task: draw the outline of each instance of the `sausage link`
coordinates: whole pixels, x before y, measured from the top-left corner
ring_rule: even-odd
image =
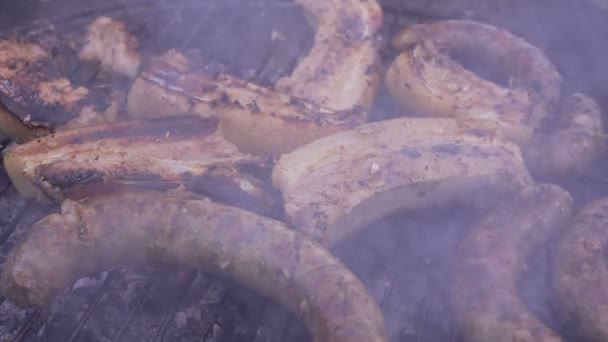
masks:
[[[518,296],[516,285],[519,272],[524,268],[526,258],[535,250],[539,248],[569,219],[572,209],[572,198],[566,191],[554,185],[541,184],[523,189],[510,201],[491,212],[477,223],[460,247],[457,265],[456,285],[453,295],[453,301],[457,321],[461,328],[465,341],[544,342],[554,342],[561,341],[560,337],[533,316]]]
[[[599,105],[591,98],[583,94],[575,93],[566,99],[562,104],[560,113],[557,119],[557,128],[548,133],[540,133],[536,134],[529,148],[524,151],[524,156],[531,173],[536,176],[554,179],[577,176],[589,169],[601,156],[605,149],[602,117]]]
[[[562,305],[574,320],[575,325],[580,334],[592,341],[608,341],[608,274],[606,262],[606,245],[608,241],[608,198],[603,198],[588,205],[578,213],[573,223],[561,238],[556,251],[555,263],[554,286]]]
[[[282,223],[237,208],[220,205],[205,199],[169,197],[166,193],[131,193],[116,197],[106,197],[80,202],[64,201],[61,214],[53,214],[36,223],[29,234],[10,254],[4,267],[0,284],[3,294],[20,306],[45,305],[77,278],[104,268],[113,269],[146,263],[163,266],[180,265],[203,267],[208,271],[227,274],[262,293],[277,300],[306,322],[316,341],[341,342],[387,341],[382,313],[359,279],[342,263],[320,245]]]

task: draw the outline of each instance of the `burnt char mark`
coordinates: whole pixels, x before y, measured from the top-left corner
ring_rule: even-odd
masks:
[[[267,186],[263,185],[262,182],[252,177],[246,177],[238,174],[233,176],[228,175],[224,172],[217,170],[220,172],[214,172],[201,176],[195,177],[186,182],[186,188],[191,191],[197,193],[202,194],[217,202],[247,210],[264,216],[276,218],[279,212],[277,204]],[[252,193],[242,190],[237,181],[237,177],[248,181],[255,187],[262,190],[260,194]]]
[[[60,73],[61,63],[53,58],[45,57],[31,63],[23,60],[16,55],[13,69],[18,71],[10,78],[0,79],[0,100],[7,108],[11,112],[27,125],[31,122],[47,125],[52,127],[66,122],[77,114],[83,106],[90,105],[96,108],[107,108],[109,97],[104,95],[90,97],[88,95],[72,104],[68,98],[73,96],[70,92],[78,87]],[[45,82],[50,85],[46,91],[37,87]],[[57,102],[50,102],[43,97],[56,98]],[[73,90],[67,90],[63,88],[67,86]],[[58,87],[51,87],[50,84],[56,84]],[[54,47],[52,52],[58,48]]]
[[[118,181],[111,181],[109,182],[95,182],[84,184],[80,184],[68,187],[63,191],[65,199],[78,200],[96,198],[109,197],[116,196],[116,194],[122,194],[135,191],[139,192],[146,191],[166,191],[177,187],[178,185],[166,181],[160,182],[151,182],[153,181],[132,184],[130,183],[126,184]]]
[[[407,147],[403,149],[402,148],[401,153],[404,155],[409,158],[413,159],[417,159],[423,156],[422,155],[419,151],[418,151],[414,149]]]
[[[145,120],[137,120],[121,122],[107,125],[104,129],[95,131],[85,135],[81,135],[73,138],[70,143],[75,144],[79,144],[106,139],[148,137],[154,138],[154,137],[171,139],[176,137],[185,139],[210,135],[217,131],[219,120],[215,118],[202,118],[194,116],[178,116],[176,117],[164,117]]]
[[[433,152],[438,153],[444,154],[448,154],[453,156],[458,154],[460,152],[461,148],[460,146],[453,144],[446,144],[442,145],[438,145],[432,148]]]
[[[81,169],[61,171],[56,171],[52,170],[53,164],[47,166],[41,167],[37,170],[37,174],[41,175],[41,181],[46,182],[58,187],[63,188],[101,181],[104,177],[104,173],[98,170],[92,169]]]
[[[468,133],[474,136],[482,138],[485,137],[490,137],[496,134],[495,133],[493,130],[492,130],[480,128],[474,128],[466,131],[466,133]]]
[[[64,123],[74,116],[61,106],[45,104],[39,97],[37,93],[32,89],[27,87],[22,87],[9,80],[0,80],[0,102],[5,106],[8,111],[14,115],[21,121],[28,126],[31,122],[42,123],[51,126]]]
[[[369,37],[366,33],[366,26],[362,18],[358,16],[348,14],[348,9],[342,9],[343,14],[338,17],[341,18],[337,28],[337,33],[342,37],[344,42],[346,46],[350,46],[351,44],[355,44],[369,39]]]

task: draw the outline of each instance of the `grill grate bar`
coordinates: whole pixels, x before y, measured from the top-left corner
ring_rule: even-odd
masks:
[[[424,333],[426,330],[426,323],[428,318],[429,310],[429,299],[431,292],[431,260],[427,260],[426,262],[425,287],[425,291],[423,299],[423,306],[422,313],[420,319],[419,327],[417,330],[417,341],[420,342],[424,341]]]
[[[113,338],[112,337],[112,342],[118,342],[123,335],[133,319],[143,306],[146,300],[148,292],[149,292],[152,286],[153,280],[157,277],[152,276],[147,279],[142,291],[135,303],[129,312],[126,318],[123,322]]]
[[[35,309],[29,316],[26,324],[19,333],[15,339],[15,342],[19,342],[23,341],[29,332],[34,322],[42,313],[42,309]]]
[[[27,201],[23,207],[19,208],[12,222],[8,225],[7,229],[3,230],[0,235],[0,247],[5,243],[21,221],[24,218],[25,214],[29,212],[31,201]]]
[[[245,14],[240,12],[234,15],[233,15],[223,23],[221,27],[210,37],[210,43],[206,46],[221,46],[226,36],[229,36],[230,31],[236,27],[243,18]],[[206,57],[213,61],[219,61],[226,62],[222,56],[218,56],[218,51],[213,51],[215,52],[210,54]]]
[[[277,48],[277,43],[278,42],[274,41],[269,49],[267,49],[267,52],[264,57],[263,61],[259,67],[257,69],[253,77],[255,82],[258,83],[262,82],[263,77],[263,73],[266,69],[267,65],[271,62],[271,58],[276,50]]]
[[[394,275],[391,279],[384,284],[384,289],[382,297],[380,302],[380,306],[382,310],[382,311],[386,313],[391,298],[393,293],[393,291]]]
[[[115,277],[115,273],[109,273],[104,282],[101,286],[96,296],[81,318],[76,328],[70,337],[69,342],[75,341],[81,331],[89,320],[93,311],[97,308],[103,297],[109,289],[110,285]]]
[[[167,332],[170,323],[179,309],[180,305],[184,302],[187,297],[188,292],[189,292],[193,285],[195,280],[198,275],[198,271],[193,271],[183,285],[179,292],[178,299],[175,303],[172,309],[162,318],[160,326],[156,334],[153,339],[153,342],[159,342],[164,341],[166,332]]]
[[[279,333],[280,339],[280,341],[285,341],[289,340],[289,335],[292,330],[296,324],[297,322],[294,318],[293,316],[290,316],[287,321],[284,328],[280,334]]]
[[[171,18],[165,27],[159,34],[157,38],[156,38],[158,42],[163,42],[166,38],[168,34],[172,29],[180,18],[181,16],[181,11],[176,11],[172,14]]]
[[[181,50],[183,50],[189,48],[194,39],[195,39],[200,32],[201,29],[203,24],[207,19],[209,17],[210,13],[205,13],[203,18],[200,18],[200,20],[196,22],[192,28],[190,29],[192,30],[188,36],[183,42],[179,48]]]
[[[197,340],[204,342],[206,337],[208,336],[212,329],[215,321],[215,316],[221,306],[224,302],[227,297],[227,291],[221,291],[220,296],[215,304],[214,303],[203,325],[202,331]],[[223,287],[219,282],[215,281],[209,286],[205,292],[205,295],[217,287]]]
[[[269,6],[277,8],[293,8],[296,3],[276,0],[264,1],[248,1],[244,2],[240,0],[210,1],[203,2],[189,1],[162,2],[162,5],[147,0],[136,2],[127,2],[113,6],[89,8],[66,15],[65,14],[57,15],[31,21],[26,24],[15,26],[7,31],[17,33],[30,31],[32,27],[41,26],[49,22],[60,22],[68,27],[81,25],[102,13],[108,16],[119,16],[125,13],[133,14],[157,11],[174,10],[172,11],[221,8],[242,8],[257,9]]]

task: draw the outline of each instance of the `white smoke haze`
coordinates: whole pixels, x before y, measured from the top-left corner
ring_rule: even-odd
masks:
[[[69,27],[73,21],[84,25],[96,15],[105,14],[124,20],[131,31],[138,36],[144,53],[155,54],[169,48],[181,49],[216,69],[268,86],[292,70],[299,56],[311,47],[312,32],[302,12],[287,0],[231,0],[222,4],[222,0],[138,1],[114,0],[110,1],[82,0],[9,1],[0,0],[0,31],[20,26],[27,27],[28,22],[48,18],[61,18],[57,26]],[[453,279],[453,267],[457,246],[480,214],[465,206],[448,204],[417,213],[400,213],[373,224],[360,234],[345,241],[334,251],[361,278],[383,309],[392,341],[457,341],[458,330],[451,315],[449,297]],[[563,95],[580,91],[591,96],[602,105],[605,113],[608,106],[608,42],[608,1],[602,0],[503,0],[379,0],[386,8],[386,31],[388,35],[403,28],[404,23],[416,21],[416,17],[433,18],[467,18],[503,27],[524,38],[544,51],[564,76]],[[206,290],[216,284],[215,278],[201,280],[199,275],[187,300],[197,300],[197,306],[182,305],[177,310],[181,329],[193,322],[213,332],[223,323],[225,331],[252,330],[242,333],[242,341],[281,341],[283,330],[289,330],[295,336],[304,335],[301,328],[273,304],[269,304],[230,283],[220,299],[213,299],[216,312],[203,305]],[[552,295],[549,290],[551,246],[546,246],[533,257],[519,285],[521,294],[530,309],[545,323],[568,338],[575,340],[567,320],[552,303]],[[603,178],[607,166],[601,163],[588,176],[562,184],[576,199],[577,206],[608,194],[608,179]],[[121,281],[109,296],[118,304],[107,306],[92,315],[99,322],[82,328],[88,336],[99,338],[114,336],[104,329],[117,329],[116,316],[110,325],[103,323],[104,315],[118,314],[116,307],[127,308],[138,300],[119,293],[129,287],[128,281]],[[32,311],[21,311],[0,300],[0,338],[13,336]],[[60,312],[65,318],[63,331],[56,335],[67,340],[79,323],[72,311],[77,304],[87,303],[97,295],[93,292],[79,297],[63,297]],[[384,91],[380,93],[371,118],[378,120],[393,117],[398,111]],[[0,223],[22,234],[31,220],[19,224],[15,214]],[[206,324],[204,315],[232,317],[234,321]],[[31,335],[44,334],[42,321],[36,323]],[[148,316],[151,322],[159,322],[163,309]],[[24,206],[17,199],[7,200],[0,197],[9,206]],[[471,67],[494,74],[486,64]],[[168,321],[169,331],[177,336],[181,333]],[[13,245],[19,236],[14,234],[7,240]],[[179,292],[179,285],[172,286],[168,291]],[[159,290],[154,296],[161,298],[167,294]],[[175,277],[175,273],[167,273],[158,277]],[[395,52],[386,51],[388,62]],[[6,255],[9,243],[0,249]],[[8,322],[18,328],[9,330]],[[474,64],[474,55],[468,62]]]

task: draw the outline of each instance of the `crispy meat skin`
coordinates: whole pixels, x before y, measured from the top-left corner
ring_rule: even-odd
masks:
[[[503,127],[508,136],[520,144],[528,143],[536,127],[556,110],[560,96],[561,76],[546,56],[538,48],[502,29],[484,24],[463,20],[448,20],[430,24],[418,24],[410,26],[394,38],[393,44],[396,49],[402,52],[387,70],[386,85],[393,98],[403,109],[416,115],[485,118],[498,121]],[[502,69],[508,79],[508,87],[481,78],[451,58],[450,53],[456,51],[473,51],[487,56],[493,60],[494,67]]]
[[[131,193],[115,198],[106,198],[79,202],[67,201],[62,205],[62,214],[53,214],[36,223],[28,235],[11,253],[4,267],[0,283],[3,293],[18,305],[25,306],[46,304],[62,290],[79,277],[101,269],[113,269],[146,263],[163,266],[186,265],[229,275],[238,281],[280,302],[307,323],[315,341],[340,342],[356,342],[387,341],[382,314],[377,304],[357,277],[344,265],[321,246],[282,223],[239,209],[217,204],[209,200],[172,197],[164,193]]]
[[[376,0],[295,0],[310,16],[316,29],[314,44],[309,53],[301,59],[292,74],[278,81],[276,88],[298,97],[304,98],[332,110],[348,110],[356,106],[362,106],[367,111],[371,108],[380,82],[381,64],[377,43],[378,34],[383,22],[383,12]]]
[[[261,154],[267,153],[278,154],[292,150],[306,143],[339,131],[350,129],[365,120],[363,112],[358,110],[335,112],[325,109],[310,102],[264,88],[228,75],[210,75],[205,69],[195,67],[182,55],[173,50],[163,56],[154,60],[136,80],[129,93],[128,104],[128,114],[135,117],[168,116],[194,114],[205,117],[216,116],[221,120],[225,137],[234,144],[243,152]]]
[[[608,198],[603,198],[589,204],[578,213],[571,225],[560,238],[558,244],[554,261],[554,286],[563,307],[573,320],[579,333],[590,341],[608,341],[608,269],[606,263],[606,245],[608,241]]]
[[[529,148],[524,151],[525,159],[533,175],[554,179],[580,176],[590,168],[603,154],[605,150],[604,134],[601,110],[598,104],[591,98],[583,94],[576,93],[566,98],[562,104],[555,129],[550,132],[540,132],[535,135]]]
[[[212,198],[254,211],[270,215],[264,208],[272,208],[274,200],[271,190],[259,180],[240,171],[240,166],[262,164],[265,158],[244,155],[222,137],[218,129],[218,119],[204,119],[196,117],[175,117],[146,120],[133,120],[68,130],[9,148],[4,157],[4,164],[13,183],[24,196],[42,199],[49,198],[59,203],[67,197],[71,198],[90,195],[101,188],[124,186],[132,186],[161,189],[172,188],[182,185],[193,191],[204,193]]]
[[[333,245],[347,235],[375,220],[397,210],[415,210],[430,204],[460,199],[475,203],[489,205],[501,194],[532,183],[518,148],[512,144],[501,141],[500,131],[495,123],[487,121],[440,118],[435,119],[409,118],[401,118],[361,125],[353,130],[339,133],[317,140],[281,157],[275,166],[272,177],[273,183],[283,194],[285,211],[294,227],[326,245]]]
[[[53,128],[60,127],[82,114],[86,116],[88,112],[94,112],[101,116],[106,116],[110,119],[114,119],[116,109],[112,107],[112,98],[109,90],[100,88],[90,89],[74,85],[59,72],[48,51],[36,44],[14,38],[0,39],[0,100],[8,110],[4,115],[12,113],[20,121],[30,128],[38,126]],[[8,135],[16,135],[11,132],[2,132]],[[1,126],[0,129],[8,130],[6,126]]]
[[[564,190],[552,184],[539,184],[524,189],[503,205],[499,205],[477,223],[460,246],[456,271],[456,284],[452,297],[457,321],[460,326],[465,341],[532,342],[554,342],[561,341],[560,337],[533,316],[526,306],[519,298],[517,292],[517,275],[524,269],[527,258],[544,244],[566,224],[572,213],[572,197]]]

